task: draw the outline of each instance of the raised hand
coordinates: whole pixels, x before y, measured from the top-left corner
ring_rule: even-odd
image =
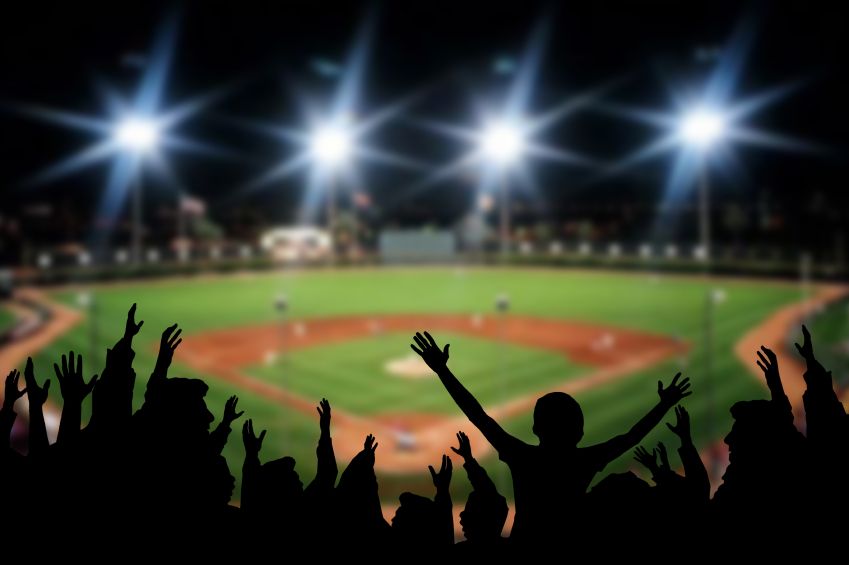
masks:
[[[238,396],[232,396],[226,401],[225,406],[224,414],[222,418],[222,422],[228,426],[234,421],[243,415],[245,411],[236,412],[236,408],[238,401]]]
[[[246,457],[257,457],[261,449],[263,441],[266,435],[266,430],[263,430],[258,437],[255,435],[253,425],[252,419],[247,419],[243,425],[242,435],[246,453]]]
[[[685,378],[679,382],[680,372],[676,374],[668,387],[664,388],[661,381],[658,381],[658,392],[661,402],[669,406],[673,406],[692,393],[688,390],[690,386],[689,378]]]
[[[39,406],[43,405],[46,401],[48,397],[48,392],[50,384],[50,379],[46,380],[43,387],[39,387],[35,380],[33,363],[31,357],[29,357],[25,367],[24,374],[29,402],[34,405]]]
[[[329,402],[323,398],[317,407],[317,411],[320,417],[320,429],[322,434],[329,433],[330,429],[331,417],[331,408]]]
[[[668,457],[667,451],[665,445],[660,441],[657,446],[657,451],[660,458],[659,472],[672,472]]]
[[[417,332],[413,338],[416,345],[411,344],[412,350],[419,354],[426,363],[434,372],[438,373],[446,368],[449,357],[449,350],[450,344],[445,345],[444,350],[440,350],[435,341],[428,332],[424,331],[424,337],[421,333]]]
[[[682,443],[688,443],[692,441],[691,436],[691,430],[689,414],[683,406],[675,406],[675,412],[677,420],[675,427],[669,423],[666,424],[669,429],[681,439]]]
[[[451,446],[452,451],[459,455],[466,461],[473,459],[473,457],[470,442],[468,438],[464,432],[458,430],[456,436],[460,445],[456,448]]]
[[[378,444],[375,440],[374,436],[372,434],[368,434],[364,442],[364,450],[373,453],[377,450]]]
[[[815,359],[810,332],[805,325],[802,326],[803,338],[803,343],[801,346],[797,343],[794,344],[798,351],[806,361],[814,361]]]
[[[72,350],[68,355],[62,355],[62,366],[61,371],[58,364],[54,363],[54,369],[60,388],[63,399],[67,402],[81,403],[93,390],[98,378],[96,374],[87,384],[83,379],[82,356],[76,356]]]
[[[766,381],[771,390],[774,384],[780,385],[781,383],[778,366],[777,357],[772,350],[769,349],[762,345],[759,351],[756,352],[759,359],[756,363],[764,373]]]
[[[452,461],[447,455],[442,455],[441,467],[439,473],[436,472],[433,466],[428,466],[434,485],[438,491],[446,492],[450,485],[453,468]]]
[[[155,372],[161,373],[161,376],[164,377],[172,362],[174,353],[176,349],[182,341],[180,337],[183,329],[178,329],[178,324],[174,324],[164,330],[161,337],[159,351],[157,359]]]
[[[636,461],[644,466],[654,475],[658,474],[659,468],[657,461],[657,450],[655,449],[650,453],[642,446],[638,446],[634,452],[634,458]]]
[[[27,393],[27,389],[18,390],[18,386],[21,374],[19,371],[13,369],[7,376],[5,383],[3,407],[4,410],[11,410],[17,400]]]
[[[135,313],[138,305],[134,303],[128,311],[125,329],[124,338],[131,340],[134,336],[138,334],[144,322],[142,321],[136,324],[135,319]]]

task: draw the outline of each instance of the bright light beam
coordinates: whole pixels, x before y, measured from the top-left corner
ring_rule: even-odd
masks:
[[[681,120],[679,128],[679,134],[682,141],[700,150],[707,150],[715,143],[721,140],[725,131],[725,118],[719,111],[703,108],[697,108],[684,115]]]
[[[318,164],[331,168],[335,168],[345,163],[350,159],[352,152],[352,141],[350,133],[344,127],[332,125],[319,127],[311,136],[309,145],[310,153]]]
[[[516,162],[521,156],[524,150],[525,144],[524,134],[521,128],[508,122],[495,122],[487,125],[481,134],[479,141],[479,149],[484,157],[497,166],[507,166]]]
[[[153,151],[157,146],[159,138],[159,129],[158,125],[155,121],[147,119],[134,117],[129,117],[118,123],[114,133],[115,141],[127,150],[144,154]]]

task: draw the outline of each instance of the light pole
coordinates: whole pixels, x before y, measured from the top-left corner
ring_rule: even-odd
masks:
[[[510,246],[510,206],[507,174],[509,169],[523,154],[525,147],[524,133],[521,128],[510,122],[503,121],[490,124],[485,127],[479,138],[479,149],[484,159],[492,166],[496,168],[499,186],[499,236],[501,260],[506,260]]]
[[[679,135],[682,142],[696,152],[699,160],[698,169],[699,215],[699,236],[702,253],[702,259],[708,266],[712,257],[711,248],[711,240],[709,182],[706,161],[711,148],[722,139],[726,129],[725,120],[719,112],[705,108],[697,108],[682,116],[679,127]]]
[[[331,258],[335,258],[336,244],[334,234],[336,228],[337,218],[336,187],[336,172],[350,160],[352,152],[352,132],[341,124],[328,124],[316,129],[309,138],[310,154],[317,165],[325,169],[329,178],[326,184],[326,202],[327,228],[331,238]]]
[[[154,120],[140,117],[128,117],[117,124],[114,131],[114,140],[123,150],[141,159],[156,149],[159,139],[159,126]],[[141,263],[142,239],[142,176],[140,171],[135,177],[132,187],[132,235],[131,254],[133,264],[137,266]]]

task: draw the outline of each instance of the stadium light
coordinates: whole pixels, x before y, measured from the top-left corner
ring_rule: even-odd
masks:
[[[339,126],[332,125],[322,127],[313,132],[310,139],[310,151],[313,157],[319,164],[329,167],[337,167],[345,162],[350,158],[352,151],[352,141],[350,132],[344,128]]]
[[[129,117],[119,122],[116,127],[114,134],[116,142],[126,150],[138,153],[147,153],[156,148],[159,140],[159,128],[156,122],[149,119],[134,117]]]
[[[679,134],[684,142],[701,150],[708,149],[723,137],[725,130],[725,119],[721,113],[707,108],[697,108],[682,116],[679,128]]]
[[[523,153],[525,143],[523,131],[515,125],[505,122],[501,122],[487,125],[480,136],[480,149],[483,155],[494,164],[501,166],[513,164]]]

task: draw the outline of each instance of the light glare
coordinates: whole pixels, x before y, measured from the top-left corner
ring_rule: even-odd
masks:
[[[481,139],[481,149],[484,155],[491,160],[499,164],[508,164],[514,162],[522,152],[524,144],[523,136],[520,131],[516,127],[506,124],[495,124],[486,128]]]
[[[337,165],[348,159],[351,151],[351,141],[348,132],[338,127],[323,127],[313,134],[310,145],[311,152],[316,160],[322,164],[331,165]]]
[[[134,118],[128,118],[120,123],[116,129],[115,136],[118,143],[124,147],[137,152],[146,152],[152,149],[157,143],[159,136],[159,132],[156,124],[149,120]]]
[[[700,148],[706,148],[713,144],[722,137],[725,129],[725,122],[723,118],[719,113],[712,111],[703,109],[699,109],[688,114],[683,118],[680,129],[681,137],[688,143]]]

